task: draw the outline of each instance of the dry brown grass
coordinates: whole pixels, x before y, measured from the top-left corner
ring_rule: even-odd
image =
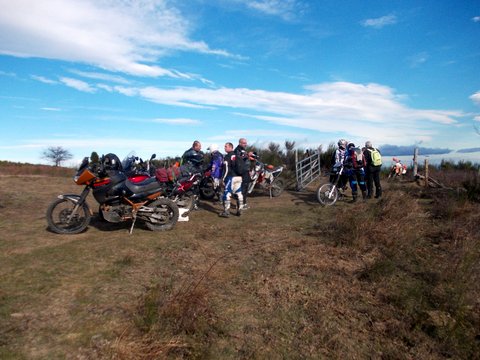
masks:
[[[381,201],[352,204],[343,201],[331,208],[322,208],[316,203],[313,192],[287,193],[272,200],[262,194],[251,198],[252,209],[239,218],[222,219],[217,217],[218,208],[207,201],[202,203],[203,210],[192,214],[189,222],[179,224],[169,233],[153,233],[138,226],[130,237],[127,225],[103,224],[96,219],[85,233],[71,236],[55,235],[46,230],[45,211],[50,201],[59,193],[81,191],[67,178],[55,177],[17,176],[0,178],[0,358],[42,359],[47,358],[114,359],[191,358],[233,359],[254,358],[412,359],[475,358],[479,352],[480,305],[479,272],[479,205],[447,194],[423,190],[406,183],[392,184]]]

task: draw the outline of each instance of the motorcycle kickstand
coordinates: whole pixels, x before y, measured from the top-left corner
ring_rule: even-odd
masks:
[[[132,214],[132,223],[129,231],[129,235],[131,235],[133,231],[133,230],[136,220],[137,217],[136,214],[135,210]]]

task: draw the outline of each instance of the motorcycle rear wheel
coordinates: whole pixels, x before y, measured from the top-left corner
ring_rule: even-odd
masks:
[[[145,220],[146,225],[149,230],[154,231],[164,231],[171,230],[174,226],[178,220],[179,216],[179,210],[177,204],[171,200],[166,198],[160,198],[146,206],[153,210],[153,213],[148,215],[148,220]]]
[[[283,192],[284,188],[284,183],[282,179],[276,179],[271,186],[271,193],[272,197],[277,197]]]
[[[321,204],[325,206],[329,206],[333,205],[337,201],[339,193],[338,188],[334,185],[330,183],[329,183],[322,185],[318,188],[316,193],[317,197],[317,199]]]
[[[80,233],[86,229],[90,222],[91,218],[90,212],[87,204],[84,204],[78,209],[76,214],[68,222],[68,219],[72,213],[76,204],[66,199],[57,199],[48,206],[46,215],[48,224],[50,230],[58,234],[76,234]]]

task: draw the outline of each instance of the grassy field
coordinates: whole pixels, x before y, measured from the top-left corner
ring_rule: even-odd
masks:
[[[259,193],[250,199],[251,208],[242,217],[218,218],[219,206],[203,201],[200,210],[168,232],[152,232],[139,225],[128,235],[129,224],[104,224],[94,217],[87,231],[78,235],[57,235],[48,231],[45,214],[48,205],[59,193],[78,193],[82,190],[68,177],[2,175],[0,181],[0,359],[154,359],[173,358],[226,359],[413,359],[480,358],[480,245],[480,205],[464,200],[456,193],[423,189],[411,183],[386,185],[383,199],[353,204],[343,201],[330,208],[323,208],[316,202],[313,189],[301,192],[287,192],[274,199]],[[98,206],[91,202],[91,208],[96,212]]]

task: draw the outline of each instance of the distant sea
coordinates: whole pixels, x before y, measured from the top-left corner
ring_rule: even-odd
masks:
[[[457,163],[460,161],[469,161],[475,164],[480,164],[480,152],[465,153],[453,152],[446,154],[441,154],[423,155],[419,152],[418,159],[418,164],[423,165],[427,157],[429,162],[429,163],[433,165],[439,165],[442,160],[451,161]],[[412,155],[396,156],[398,158],[405,164],[409,166],[413,165],[413,152]],[[383,161],[384,165],[391,165],[395,162],[392,161],[393,156],[382,156]]]

